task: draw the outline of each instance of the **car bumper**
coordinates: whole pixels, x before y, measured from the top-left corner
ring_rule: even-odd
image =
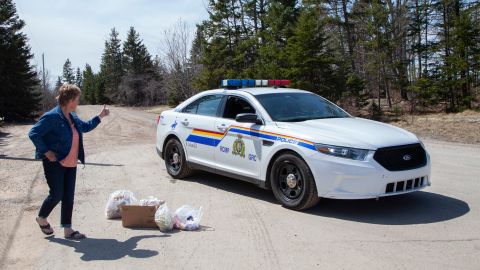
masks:
[[[427,153],[427,164],[419,168],[402,171],[389,171],[374,160],[372,151],[368,156],[366,161],[358,161],[328,156],[318,153],[309,157],[307,161],[313,173],[315,180],[319,197],[342,199],[365,199],[396,195],[408,193],[420,190],[431,185],[430,170],[430,158]]]

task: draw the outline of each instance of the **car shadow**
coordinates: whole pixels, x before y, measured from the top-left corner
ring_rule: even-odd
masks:
[[[333,218],[365,223],[385,225],[408,225],[433,223],[445,221],[457,218],[467,214],[470,210],[469,205],[464,201],[452,197],[425,191],[416,192],[402,195],[383,197],[378,200],[373,199],[355,200],[326,199],[322,198],[318,205],[303,212],[307,214]],[[279,204],[274,197],[271,191],[259,188],[252,184],[234,179],[204,172],[198,172],[193,176],[189,177],[188,180],[230,192],[275,204]]]
[[[319,204],[315,207],[305,212],[310,214],[365,223],[385,225],[408,225],[433,223],[445,221],[457,218],[467,214],[470,210],[469,205],[464,201],[444,195],[423,191],[394,196],[382,197],[378,201],[373,199],[361,200],[344,200],[322,199]]]
[[[137,245],[140,240],[148,238],[169,237],[169,235],[147,235],[143,236],[135,236],[123,242],[121,242],[115,239],[110,239],[86,238],[78,241],[61,238],[56,238],[52,236],[46,238],[51,242],[74,248],[76,253],[81,253],[81,260],[86,261],[97,261],[102,260],[106,261],[117,260],[127,256],[137,258],[149,258],[158,255],[158,251],[142,249],[136,249]]]
[[[187,178],[186,180],[195,182],[212,187],[213,188],[221,189],[226,191],[253,198],[266,201],[274,204],[278,204],[271,191],[270,190],[266,190],[256,186],[253,184],[236,179],[231,178],[222,176],[207,172],[200,171],[196,171],[193,175]]]

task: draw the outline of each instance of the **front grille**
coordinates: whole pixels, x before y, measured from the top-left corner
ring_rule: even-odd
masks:
[[[373,158],[381,165],[385,168],[390,171],[400,171],[414,169],[419,168],[425,166],[427,162],[426,153],[422,146],[419,144],[411,144],[409,145],[395,146],[393,147],[379,148],[375,153]]]
[[[404,180],[405,181],[400,181],[389,183],[386,186],[385,193],[394,193],[408,191],[419,189],[427,184],[426,177],[417,177],[419,178]]]

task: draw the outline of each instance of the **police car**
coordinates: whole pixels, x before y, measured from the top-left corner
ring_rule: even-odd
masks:
[[[223,80],[221,89],[205,91],[193,96],[179,105],[175,109],[162,112],[157,121],[157,152],[164,161],[168,172],[174,178],[185,178],[195,170],[203,170],[250,182],[272,191],[277,200],[287,208],[302,210],[314,206],[320,198],[357,199],[376,198],[413,192],[430,185],[430,159],[423,144],[415,135],[400,128],[370,120],[353,117],[331,102],[311,92],[283,87],[290,85],[289,80]]]

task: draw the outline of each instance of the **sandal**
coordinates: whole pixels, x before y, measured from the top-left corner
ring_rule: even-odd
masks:
[[[39,223],[39,226],[42,232],[46,235],[52,235],[54,232],[50,225],[51,224],[44,225],[40,225]],[[38,224],[38,219],[37,222]]]
[[[78,240],[86,238],[86,236],[78,231],[75,231],[70,234],[71,235],[65,236],[65,239],[69,239]]]

